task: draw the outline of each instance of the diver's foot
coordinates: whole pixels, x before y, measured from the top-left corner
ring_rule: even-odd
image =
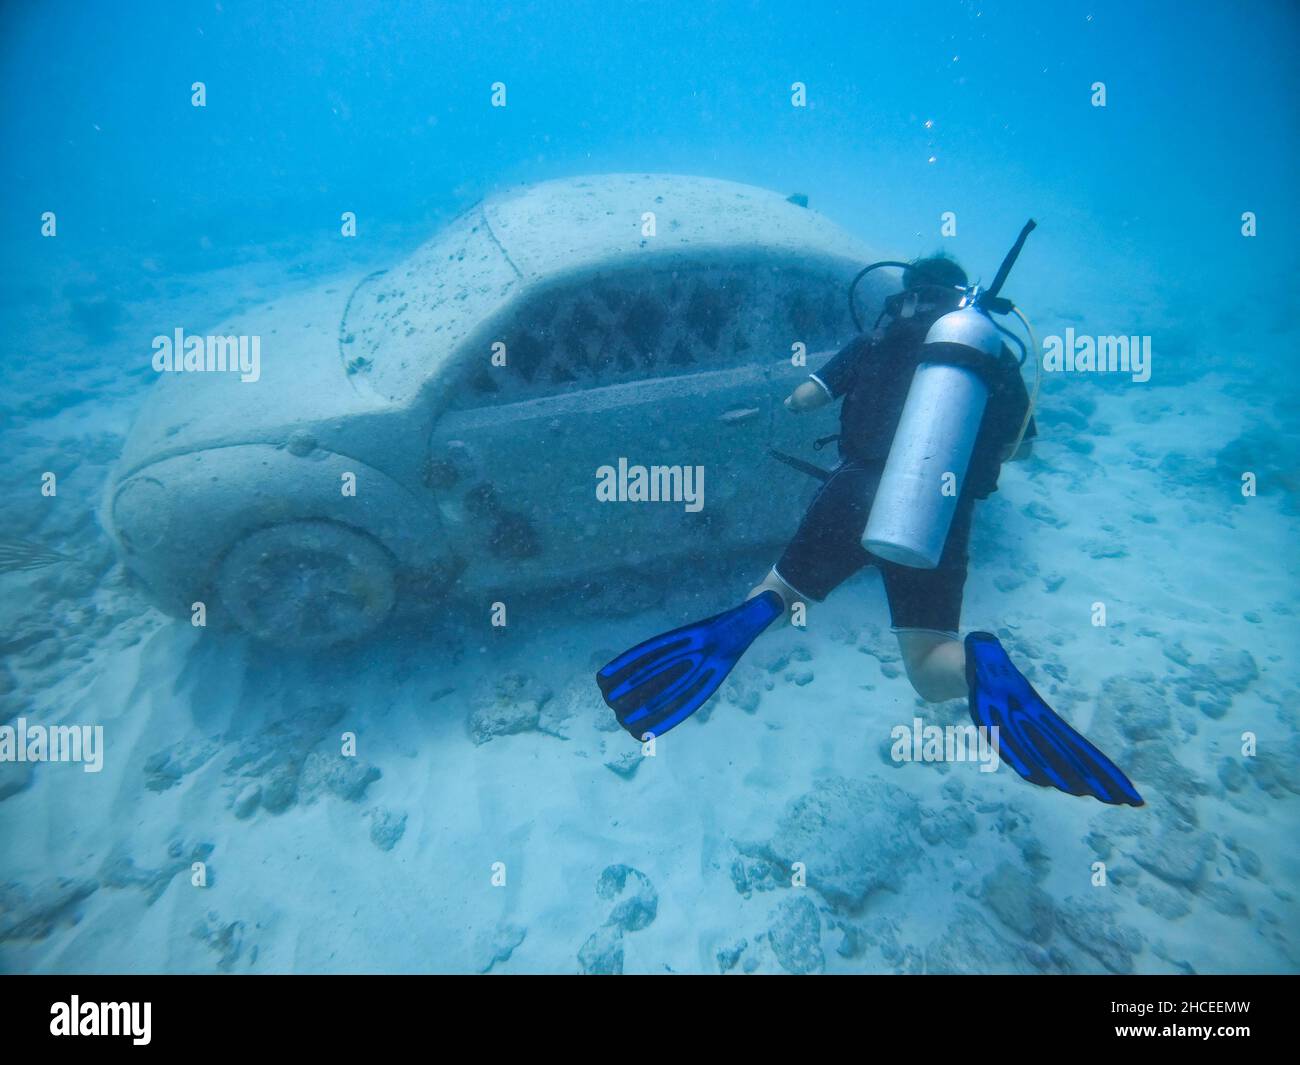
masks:
[[[595,676],[605,702],[614,711],[618,721],[633,737],[644,740],[647,735],[660,736],[690,716],[714,694],[746,649],[784,611],[780,595],[770,589],[725,612],[649,639],[623,653],[602,668]]]
[[[775,592],[780,598],[784,609],[787,615],[792,604],[801,600],[799,594],[781,579],[773,568],[762,582],[754,587],[746,596],[746,601],[753,599],[768,591]]]
[[[995,636],[984,632],[971,632],[966,638],[966,668],[969,685],[969,710],[975,725],[996,730],[996,745],[1001,759],[1028,781],[1076,795],[1092,796],[1106,804],[1140,806],[1145,802],[1132,784],[1110,759],[1054,712],[1014,665]]]

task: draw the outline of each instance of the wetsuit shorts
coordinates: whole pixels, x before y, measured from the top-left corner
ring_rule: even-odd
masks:
[[[961,496],[939,565],[933,569],[912,568],[882,559],[862,548],[860,541],[885,463],[846,461],[836,468],[811,503],[796,534],[775,567],[777,575],[802,597],[820,602],[840,584],[864,567],[872,564],[881,570],[894,629],[924,629],[957,635],[968,560],[968,547],[974,496]]]

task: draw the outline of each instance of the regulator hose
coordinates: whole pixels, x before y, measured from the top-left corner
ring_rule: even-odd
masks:
[[[1032,326],[1027,318],[1019,308],[1012,306],[1012,313],[1016,315],[1024,326],[1029,336],[1032,349],[1035,354],[1035,379],[1021,426],[1015,442],[1008,457],[1014,456],[1019,449],[1036,405],[1041,382],[1042,372],[1039,362],[1038,346]]]
[[[855,301],[856,290],[861,280],[870,272],[876,269],[889,266],[907,269],[910,264],[899,261],[886,260],[873,263],[865,267],[857,273],[850,284],[848,291],[848,299],[850,315],[859,334],[866,331],[859,317]]]

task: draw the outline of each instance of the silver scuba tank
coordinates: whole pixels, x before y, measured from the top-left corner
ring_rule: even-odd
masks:
[[[971,365],[994,364],[1001,352],[1002,340],[997,327],[977,303],[978,291],[970,292],[959,309],[939,317],[929,329],[922,349],[923,360],[915,372],[861,541],[866,550],[883,559],[915,568],[934,568],[939,564],[988,399],[987,386]]]

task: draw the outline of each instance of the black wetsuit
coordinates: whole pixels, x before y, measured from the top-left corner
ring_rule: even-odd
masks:
[[[1015,357],[1005,346],[993,371],[987,377],[989,396],[968,470],[960,489],[957,508],[938,567],[927,570],[899,565],[870,555],[860,543],[874,496],[933,316],[896,320],[879,336],[862,335],[851,342],[811,377],[834,398],[843,398],[839,444],[841,463],[814,499],[795,536],[775,568],[778,576],[800,595],[818,602],[865,565],[881,568],[894,628],[957,633],[968,558],[967,549],[974,502],[995,492],[1003,453],[1016,440],[1029,400]],[[1024,434],[1027,441],[1037,434],[1032,418]]]

